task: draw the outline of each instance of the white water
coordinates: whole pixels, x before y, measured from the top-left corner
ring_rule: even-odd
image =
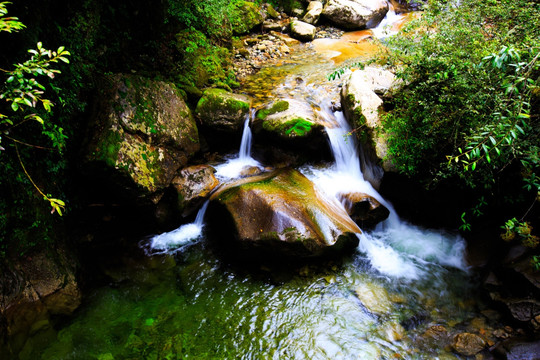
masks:
[[[377,27],[371,29],[372,33],[376,38],[381,39],[397,34],[399,30],[394,25],[400,21],[404,15],[396,14],[395,10],[392,4],[390,2],[388,3],[389,9],[386,15]]]
[[[207,200],[199,211],[194,222],[182,225],[178,229],[157,235],[152,238],[150,242],[150,247],[153,252],[161,252],[178,251],[185,245],[189,244],[201,238],[204,225],[204,217],[209,201]],[[249,124],[255,112],[252,110],[245,120],[241,142],[238,156],[227,161],[226,163],[216,166],[216,177],[221,180],[225,181],[239,177],[242,171],[248,167],[254,166],[261,167],[261,164],[251,157],[251,153],[252,133]]]
[[[250,122],[254,115],[255,110],[252,108],[244,123],[243,132],[238,156],[228,160],[228,161],[215,167],[216,171],[215,175],[219,180],[226,181],[240,177],[242,173],[246,168],[253,167],[257,167],[262,168],[262,165],[257,161],[251,157],[252,132],[249,126]]]
[[[203,220],[209,201],[207,200],[199,210],[195,220],[193,223],[184,224],[175,230],[157,235],[152,238],[150,244],[151,249],[155,252],[167,252],[170,250],[178,250],[183,246],[201,238],[204,225]]]
[[[359,192],[367,194],[375,198],[391,212],[388,219],[381,223],[373,233],[364,232],[358,235],[360,243],[358,248],[360,252],[366,254],[372,267],[386,276],[408,280],[416,280],[426,275],[426,264],[433,264],[439,266],[447,266],[465,270],[464,252],[465,248],[464,241],[458,236],[435,230],[425,229],[401,221],[391,204],[384,199],[363,176],[361,169],[357,143],[351,132],[350,126],[341,112],[332,113],[329,100],[321,99],[319,105],[321,109],[319,115],[324,119],[326,124],[330,124],[326,129],[335,162],[333,166],[325,169],[319,169],[311,167],[306,167],[301,170],[325,193],[339,199],[341,194]]]

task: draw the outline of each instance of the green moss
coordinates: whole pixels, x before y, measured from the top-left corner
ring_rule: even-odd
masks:
[[[116,166],[118,155],[123,139],[123,135],[120,131],[109,129],[110,130],[104,131],[104,135],[99,141],[96,147],[96,151],[92,154],[94,159],[100,161],[104,161],[107,165],[112,167]]]
[[[240,35],[249,33],[255,26],[259,25],[263,22],[263,18],[257,6],[251,2],[239,0],[231,2],[229,6],[229,19],[231,24],[232,30],[234,35]]]
[[[256,117],[257,119],[262,120],[266,119],[267,116],[271,115],[276,113],[285,111],[289,109],[289,102],[284,100],[282,100],[275,102],[270,108],[266,109],[262,109],[257,112]]]
[[[282,123],[281,122],[267,121],[269,120],[263,122],[263,128],[268,131],[275,132],[282,136],[291,137],[296,136],[303,137],[307,135],[311,130],[313,123],[309,121],[302,118],[295,118]]]

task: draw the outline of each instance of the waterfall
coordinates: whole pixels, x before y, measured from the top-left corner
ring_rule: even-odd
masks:
[[[156,253],[172,251],[179,251],[183,246],[201,238],[204,225],[204,217],[209,201],[207,200],[200,209],[193,223],[184,224],[175,230],[157,235],[152,238],[149,245],[152,253]],[[255,114],[255,110],[251,109],[244,122],[243,130],[240,147],[238,155],[229,160],[223,164],[216,166],[216,178],[226,181],[240,176],[242,170],[250,166],[254,166],[261,167],[260,163],[255,160],[251,157],[252,133],[249,125]]]
[[[194,222],[182,225],[178,229],[155,236],[151,239],[150,246],[154,253],[167,252],[172,249],[176,251],[184,245],[201,238],[204,225],[203,220],[209,202],[207,199],[199,210]]]
[[[234,157],[226,162],[215,167],[216,169],[216,177],[221,180],[226,181],[240,177],[243,170],[249,167],[257,167],[262,168],[262,165],[257,161],[251,157],[252,135],[251,130],[249,125],[255,114],[255,109],[251,109],[244,122],[243,132],[239,151],[237,156]]]
[[[391,204],[382,197],[364,177],[360,165],[361,163],[356,140],[349,125],[342,112],[332,112],[330,102],[321,92],[316,91],[313,101],[318,101],[320,109],[318,115],[324,119],[331,149],[334,156],[334,163],[332,167],[325,169],[319,169],[311,167],[303,169],[304,173],[325,193],[339,199],[341,194],[360,192],[370,195],[387,207],[390,212],[388,219],[378,225],[375,231],[357,234],[360,242],[357,250],[366,254],[373,268],[387,276],[409,280],[416,280],[426,275],[425,270],[425,264],[429,262],[458,268],[463,270],[467,268],[463,256],[465,247],[464,242],[459,236],[435,230],[423,229],[401,221]]]
[[[376,38],[381,39],[397,34],[399,30],[396,25],[402,20],[404,16],[400,14],[396,14],[394,7],[389,1],[388,3],[389,9],[383,20],[379,23],[377,27],[371,29],[372,33]]]

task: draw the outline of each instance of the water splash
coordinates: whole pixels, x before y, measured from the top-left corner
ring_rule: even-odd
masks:
[[[153,253],[164,253],[173,251],[174,252],[179,251],[184,246],[202,238],[202,233],[204,226],[204,217],[209,201],[207,200],[199,210],[194,222],[183,225],[173,231],[160,234],[153,237],[150,242],[150,247]]]

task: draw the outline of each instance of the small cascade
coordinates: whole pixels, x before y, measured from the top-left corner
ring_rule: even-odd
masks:
[[[153,253],[169,252],[170,250],[177,251],[182,248],[182,246],[192,242],[201,238],[204,225],[203,220],[209,201],[207,200],[199,210],[195,220],[193,223],[185,224],[174,230],[173,231],[154,236],[151,240],[149,245]]]
[[[149,244],[152,253],[157,253],[173,251],[175,252],[183,248],[183,246],[201,238],[204,225],[204,217],[209,201],[207,200],[200,209],[194,222],[183,225],[173,231],[154,236],[151,240]],[[237,156],[220,165],[216,166],[216,177],[221,180],[225,181],[239,177],[242,171],[247,167],[256,166],[261,168],[261,164],[251,157],[252,133],[249,125],[256,111],[252,108],[244,123],[243,132],[239,152]]]
[[[371,29],[372,33],[376,38],[381,39],[397,34],[399,30],[399,26],[403,21],[406,15],[402,14],[397,14],[393,5],[391,2],[388,2],[389,9],[386,15],[376,28]]]
[[[257,161],[251,157],[252,135],[251,130],[249,125],[255,114],[255,109],[251,109],[244,123],[242,138],[238,155],[224,163],[216,166],[216,177],[222,181],[226,181],[240,177],[243,170],[250,167],[257,167],[262,168],[262,165]]]

